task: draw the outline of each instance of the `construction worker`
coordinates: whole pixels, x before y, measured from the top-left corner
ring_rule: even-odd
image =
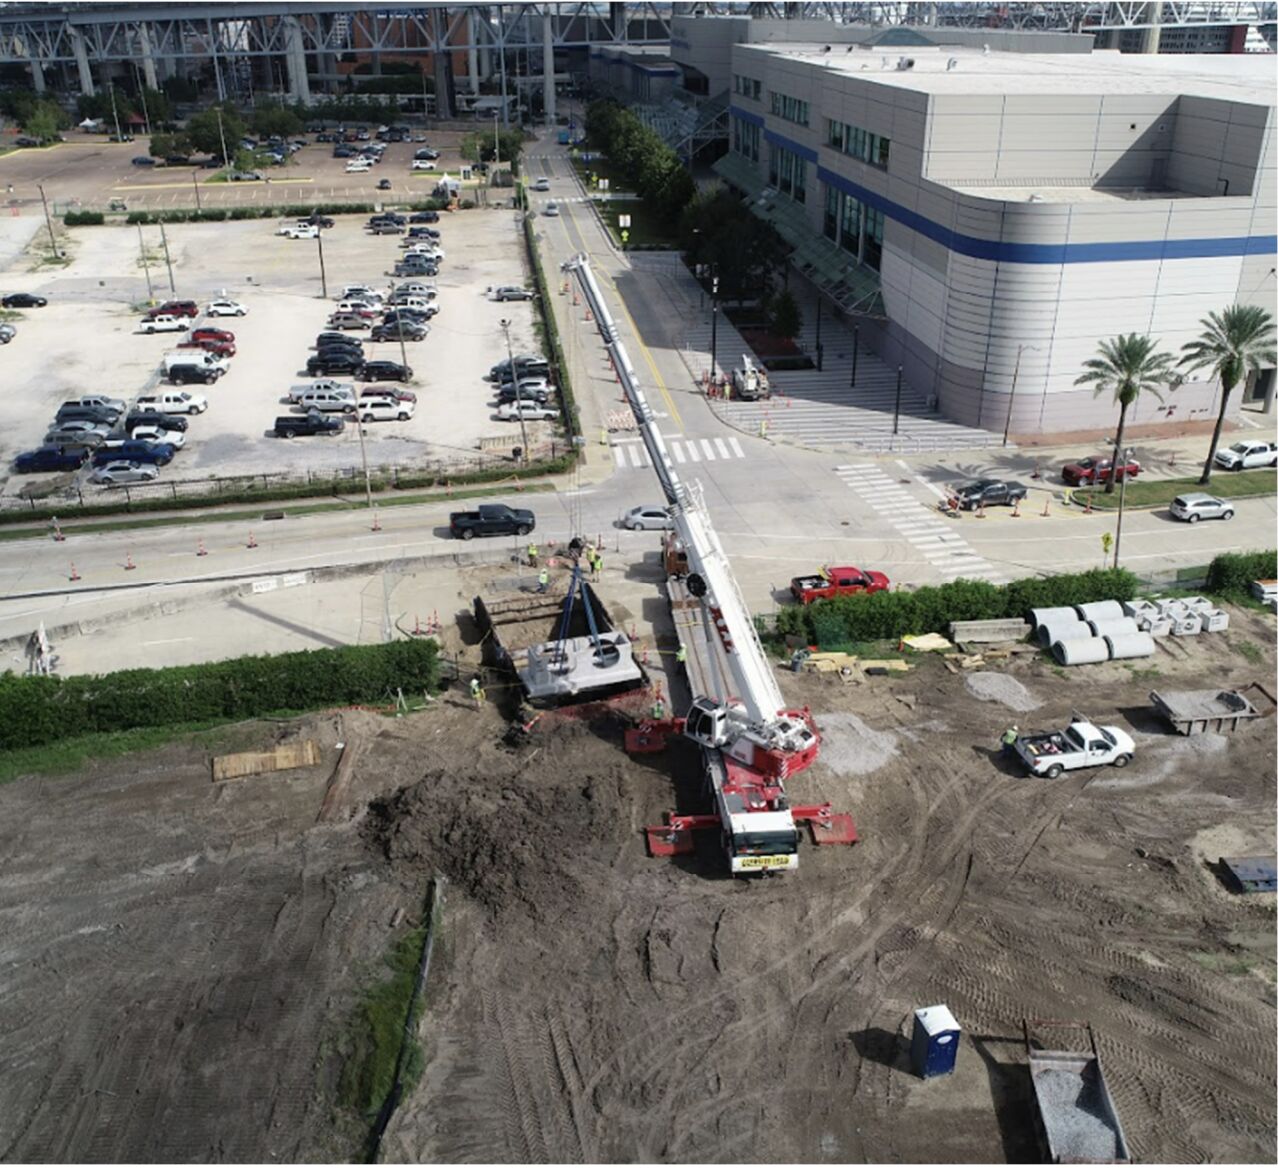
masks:
[[[538,593],[546,593],[548,589],[549,578],[549,574],[547,569],[543,567],[539,573],[538,582]]]
[[[593,580],[598,581],[601,576],[603,569],[603,557],[601,551],[596,550],[593,557],[592,564],[592,576]]]
[[[1006,757],[1013,757],[1015,754],[1015,745],[1019,735],[1019,726],[1013,725],[1004,732],[1001,738],[1002,753]]]
[[[536,541],[530,541],[527,550],[528,563],[530,567],[536,568],[538,563],[538,556],[539,550]]]
[[[653,721],[659,722],[665,720],[665,704],[659,693],[654,699],[651,708],[650,714]]]
[[[477,675],[470,680],[470,693],[473,700],[475,701],[477,710],[482,707],[486,699],[486,694],[479,677]]]
[[[766,418],[761,418],[759,423],[758,434],[759,437],[766,440],[768,429],[768,422]]]
[[[684,646],[681,643],[676,650],[675,659],[677,664],[686,672],[686,668],[687,654]]]

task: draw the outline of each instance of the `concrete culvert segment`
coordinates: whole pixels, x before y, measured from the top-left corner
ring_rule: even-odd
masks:
[[[1005,674],[985,671],[968,674],[964,679],[966,690],[981,701],[996,702],[1014,711],[1023,712],[1034,710],[1042,704],[1016,679]]]

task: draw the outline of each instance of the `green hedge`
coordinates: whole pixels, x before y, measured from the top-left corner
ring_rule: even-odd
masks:
[[[1026,579],[999,586],[980,581],[959,580],[938,586],[925,586],[911,592],[885,591],[866,596],[841,597],[804,607],[786,607],[777,614],[777,634],[800,636],[805,642],[827,648],[854,642],[898,639],[906,634],[947,633],[950,621],[1028,617],[1029,609],[1088,603],[1106,599],[1129,600],[1137,594],[1138,578],[1123,568]]]
[[[1256,580],[1278,578],[1278,550],[1228,553],[1217,556],[1209,565],[1205,587],[1207,591],[1224,596],[1250,596],[1250,583]]]
[[[540,303],[541,314],[551,359],[558,370],[561,404],[569,438],[581,434],[580,416],[571,382],[571,374],[564,356],[561,342],[554,316],[552,297],[554,293],[547,281],[535,241],[533,219],[526,216],[524,221],[526,246]]]
[[[320,204],[240,206],[228,208],[189,209],[177,208],[161,211],[134,210],[128,213],[125,220],[127,225],[208,221],[292,218],[301,218],[315,213],[327,215],[356,214],[372,214],[376,205],[372,203],[322,203]],[[448,204],[444,199],[432,198],[401,203],[389,202],[382,205],[408,212],[421,211],[443,211]],[[100,225],[106,220],[101,212],[68,212],[64,221],[69,225]]]
[[[0,750],[36,746],[79,735],[225,719],[251,718],[272,712],[354,703],[382,703],[394,699],[398,687],[411,692],[435,688],[438,680],[437,647],[427,639],[239,658],[210,664],[157,669],[137,669],[97,676],[56,677],[0,675]]]
[[[103,225],[105,218],[104,214],[100,212],[84,211],[77,212],[69,211],[64,214],[64,225],[69,226],[90,226]]]

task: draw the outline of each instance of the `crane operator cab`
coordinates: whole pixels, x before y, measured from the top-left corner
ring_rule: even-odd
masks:
[[[708,698],[703,697],[696,699],[688,710],[685,727],[685,735],[707,748],[720,748],[728,742],[728,708]]]

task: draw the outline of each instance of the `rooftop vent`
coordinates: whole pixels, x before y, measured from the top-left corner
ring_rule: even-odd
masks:
[[[915,64],[914,58],[902,57],[897,60],[896,69],[899,71],[904,71],[912,69]]]
[[[952,57],[948,59],[946,67],[947,72],[955,69],[959,63],[957,58]]]

